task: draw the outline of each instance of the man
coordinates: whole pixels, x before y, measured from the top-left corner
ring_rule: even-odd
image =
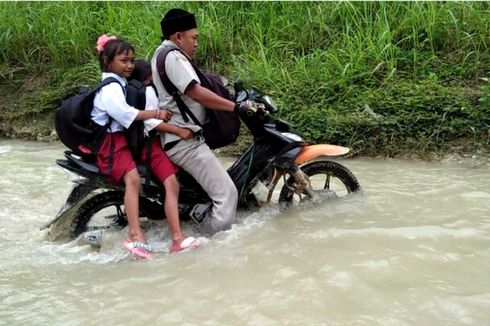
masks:
[[[161,20],[162,38],[163,42],[156,50],[152,60],[152,69],[153,81],[158,91],[159,107],[169,108],[173,113],[171,123],[190,129],[195,133],[191,139],[182,139],[175,134],[167,133],[161,136],[161,143],[170,159],[195,178],[212,199],[212,208],[201,223],[201,228],[205,233],[212,234],[224,230],[229,229],[235,220],[235,215],[238,198],[238,192],[232,180],[215,155],[205,143],[200,133],[201,128],[190,119],[186,123],[181,113],[176,102],[163,85],[160,77],[162,73],[166,74],[171,83],[176,87],[181,98],[197,119],[202,123],[207,120],[206,108],[231,112],[235,110],[235,103],[217,95],[201,85],[198,77],[190,61],[196,52],[198,44],[198,31],[196,21],[193,14],[181,9],[170,9]],[[158,58],[163,49],[169,46],[178,48],[186,54],[179,51],[170,51],[164,61],[162,57]],[[240,106],[249,105],[245,103]]]

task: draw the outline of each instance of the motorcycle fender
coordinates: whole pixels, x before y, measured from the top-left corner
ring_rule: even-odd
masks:
[[[55,218],[54,218],[43,226],[42,225],[41,230],[48,228],[53,224],[59,220],[63,218],[72,211],[75,207],[78,208],[81,204],[94,189],[93,187],[81,184],[77,184],[73,186],[71,191],[65,203],[61,208]]]
[[[321,156],[328,156],[332,157],[335,156],[339,156],[347,154],[350,150],[349,148],[335,145],[325,144],[319,144],[315,145],[310,145],[303,148],[300,153],[296,156],[295,160],[295,164],[300,165],[306,162],[314,159]]]

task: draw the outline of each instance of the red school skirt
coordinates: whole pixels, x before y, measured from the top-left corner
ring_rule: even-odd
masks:
[[[113,150],[112,167],[108,177],[110,181],[118,183],[122,180],[123,176],[132,170],[136,168],[136,164],[133,159],[126,140],[125,134],[122,132],[117,132],[115,133],[107,133],[97,154],[97,165],[102,173],[107,174],[110,164],[111,143],[113,143]]]
[[[103,174],[107,174],[110,163],[111,141],[114,142],[114,148],[111,173],[108,175],[109,181],[120,183],[125,174],[136,168],[136,164],[133,159],[130,151],[127,142],[124,132],[117,132],[115,133],[107,133],[100,148],[97,155],[97,165]],[[150,167],[152,172],[162,184],[170,175],[175,174],[178,170],[178,166],[172,163],[163,149],[160,142],[159,137],[155,137],[152,141],[151,148],[151,162]],[[147,157],[147,149],[144,145],[141,158],[141,162],[145,165]]]
[[[163,149],[159,137],[154,137],[152,141],[151,148],[151,156],[150,165],[151,171],[154,176],[158,178],[162,184],[167,178],[178,171],[178,166],[173,163],[169,158]],[[145,164],[147,160],[147,146],[145,145],[142,151],[141,162]]]

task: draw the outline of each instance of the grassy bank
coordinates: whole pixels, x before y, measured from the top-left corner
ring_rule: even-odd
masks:
[[[180,6],[196,14],[200,30],[200,47],[197,59],[199,64],[228,76],[230,80],[241,79],[271,94],[281,106],[280,116],[295,123],[310,142],[331,142],[352,147],[360,155],[396,155],[407,152],[426,152],[442,150],[451,143],[463,144],[469,151],[490,147],[490,92],[485,80],[490,74],[490,4],[482,2],[228,2],[187,2],[183,3],[159,2],[1,2],[0,7],[0,58],[1,125],[4,134],[17,123],[23,125],[34,116],[45,122],[61,98],[85,83],[95,84],[99,77],[94,47],[96,38],[103,33],[117,34],[133,43],[139,57],[150,58],[160,39],[159,21],[168,8]],[[46,122],[41,128],[48,136],[52,130]]]

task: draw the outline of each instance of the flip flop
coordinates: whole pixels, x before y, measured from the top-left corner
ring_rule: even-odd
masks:
[[[182,251],[194,249],[200,247],[202,243],[197,239],[193,237],[187,237],[179,244],[181,245],[174,245],[170,248],[169,253],[173,253]]]
[[[148,259],[153,257],[155,255],[151,252],[153,251],[151,245],[150,245],[146,243],[138,242],[131,242],[127,240],[126,239],[123,243],[124,247],[128,250],[134,255],[141,258]]]

